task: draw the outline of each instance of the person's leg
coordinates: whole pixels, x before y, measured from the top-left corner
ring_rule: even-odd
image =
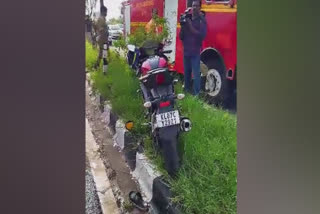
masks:
[[[184,59],[184,89],[186,92],[191,93],[192,89],[191,91],[191,75],[192,71],[191,58],[188,56],[184,56],[183,61]]]
[[[191,59],[192,68],[194,80],[193,84],[194,94],[195,95],[199,95],[200,91],[200,83],[201,85],[200,77],[201,79],[200,74],[200,55],[196,56],[193,56]]]
[[[107,72],[108,66],[107,55],[108,57],[107,43],[104,43],[103,48],[103,74],[106,74]]]

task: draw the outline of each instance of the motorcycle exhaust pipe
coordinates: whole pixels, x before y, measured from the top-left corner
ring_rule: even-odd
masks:
[[[189,132],[191,130],[192,126],[192,124],[189,118],[183,118],[182,120],[181,118],[180,127],[183,132]]]

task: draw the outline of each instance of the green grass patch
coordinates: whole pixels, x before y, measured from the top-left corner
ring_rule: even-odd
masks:
[[[174,196],[173,200],[182,206],[183,212],[187,214],[191,213],[204,214],[212,213],[215,214],[236,214],[237,171],[236,155],[236,117],[223,110],[215,108],[192,96],[188,95],[184,99],[178,102],[181,114],[190,118],[192,122],[192,130],[188,133],[182,133],[179,140],[183,153],[183,164],[176,180],[170,180]],[[144,136],[144,143],[147,155],[162,173],[166,174],[164,168],[163,159],[153,151],[148,129],[140,124],[147,122],[144,118],[144,110],[142,97],[136,92],[139,87],[139,82],[127,65],[125,60],[114,53],[110,51],[109,58],[109,66],[107,76],[102,75],[101,67],[98,71],[91,72],[91,76],[95,89],[99,91],[101,95],[110,101],[113,109],[124,121],[131,120],[135,122],[135,128],[134,133],[140,136]],[[86,66],[91,71],[96,58],[96,51],[87,41],[86,46]],[[177,92],[182,90],[180,85],[176,85]]]
[[[236,158],[237,154],[236,147],[236,117],[222,110],[214,108],[191,96],[187,96],[184,100],[179,103],[183,114],[191,119],[193,124],[191,132],[183,134],[180,140],[184,148],[183,166],[178,179],[172,183],[172,188],[174,192],[179,193],[174,200],[182,203],[186,209],[186,213],[236,213],[237,171]]]
[[[96,63],[97,58],[98,54],[97,50],[86,40],[86,58],[85,60],[86,64],[86,68],[90,69],[92,72],[95,63]]]

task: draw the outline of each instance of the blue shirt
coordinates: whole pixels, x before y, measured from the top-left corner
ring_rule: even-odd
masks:
[[[184,55],[187,56],[195,56],[200,55],[200,51],[202,44],[207,32],[207,25],[206,21],[204,17],[200,16],[192,20],[192,26],[201,34],[194,34],[189,28],[187,23],[181,26],[181,30],[179,36],[183,43]]]

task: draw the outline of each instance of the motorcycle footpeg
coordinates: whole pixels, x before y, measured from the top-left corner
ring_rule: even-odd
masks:
[[[142,126],[151,126],[151,122],[147,122],[149,123],[142,123]]]

